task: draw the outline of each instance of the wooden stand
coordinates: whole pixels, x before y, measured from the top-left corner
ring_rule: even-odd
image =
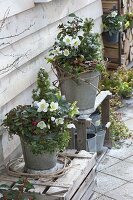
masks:
[[[119,36],[119,42],[114,44],[109,43],[106,41],[105,40],[103,36],[104,50],[104,55],[107,59],[108,58],[109,63],[108,64],[108,69],[117,69],[119,66],[126,67],[130,64],[132,66],[133,66],[132,61],[133,63],[133,28],[129,28],[120,33]],[[133,12],[133,1],[131,0],[102,0],[103,11],[105,14],[111,12],[109,11],[113,9],[114,6],[117,9],[119,14],[122,15],[128,13]]]
[[[81,151],[80,151],[77,155],[76,150],[67,150],[65,153],[68,157],[73,158],[68,169],[63,175],[58,177],[53,180],[49,181],[49,182],[42,178],[35,180],[30,178],[29,181],[33,184],[34,188],[34,190],[33,188],[29,194],[29,192],[24,195],[25,196],[35,196],[37,200],[89,200],[91,196],[93,193],[93,189],[95,185],[96,179],[96,173],[95,169],[96,161],[96,154],[94,153],[90,153],[83,150]],[[7,175],[7,173],[1,173],[0,176],[0,183],[8,185],[12,188],[14,188],[15,184],[15,183],[18,179],[18,178]]]
[[[108,91],[101,91],[97,97],[96,98],[95,106],[93,110],[94,111],[89,112],[89,109],[86,115],[80,115],[77,119],[75,123],[77,131],[77,149],[79,150],[83,150],[81,149],[87,150],[87,141],[86,143],[87,137],[87,128],[89,128],[91,124],[91,119],[89,118],[92,113],[96,110],[99,105],[101,105],[102,115],[102,123],[104,127],[109,121],[109,99],[110,99],[112,94]],[[110,134],[109,129],[107,129],[106,134],[105,141],[105,145],[109,148],[113,147],[112,146],[112,143]],[[74,149],[76,148],[75,141],[75,137],[74,132],[73,130],[72,134],[70,146],[69,148]]]

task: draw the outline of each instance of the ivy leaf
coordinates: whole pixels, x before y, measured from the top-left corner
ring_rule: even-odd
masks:
[[[0,184],[0,189],[10,189],[10,186],[6,185],[7,184],[2,184],[1,186]]]
[[[69,17],[75,17],[77,16],[73,13],[69,14]]]

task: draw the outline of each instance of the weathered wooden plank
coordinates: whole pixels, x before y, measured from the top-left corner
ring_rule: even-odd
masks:
[[[96,180],[94,180],[91,185],[90,185],[86,191],[86,192],[81,199],[82,200],[89,200],[92,195],[94,192],[94,190],[93,190],[96,184]]]
[[[116,49],[120,48],[118,46],[118,43],[114,44],[109,43],[105,41],[104,42],[104,46],[108,48]]]
[[[51,1],[53,0],[34,0],[34,3],[46,3]]]
[[[102,113],[101,111],[102,119],[102,123],[104,127],[109,121],[110,123],[110,111],[109,107],[110,109],[110,104],[109,97],[105,99],[104,100],[101,105]],[[105,142],[105,146],[109,147],[110,149],[112,146],[112,141],[111,134],[109,130],[110,129],[106,129]]]
[[[18,68],[45,51],[50,48],[53,44],[55,40],[55,36],[57,32],[57,25],[59,25],[55,23],[37,32],[31,36],[24,38],[18,42],[13,44],[12,46],[9,46],[1,50],[0,58],[1,62],[0,71],[0,78],[4,77],[5,76],[12,71],[17,68]],[[39,45],[39,49],[38,47]]]
[[[117,10],[118,8],[118,1],[116,0],[114,1],[110,1],[102,0],[103,8],[104,12],[108,12],[112,9],[114,8],[112,7],[116,7]]]
[[[97,95],[94,108],[96,108],[93,110],[96,110],[101,103],[102,103],[105,98],[106,100],[107,95],[108,96],[112,97],[110,96],[112,95],[110,91],[102,91],[98,94],[100,95]]]
[[[96,175],[96,171],[94,167],[92,170],[83,182],[79,189],[78,190],[72,198],[72,200],[76,200],[79,199],[80,200],[82,197],[86,192],[89,187],[94,180]]]
[[[3,0],[5,1],[1,0],[0,3],[0,20],[2,20],[4,18],[5,14],[9,8],[9,12],[7,17],[9,17],[15,15],[24,11],[33,7],[34,7],[34,1],[32,0]]]
[[[81,174],[77,180],[75,181],[74,182],[73,187],[69,189],[66,195],[66,199],[67,199],[69,200],[72,196],[77,190],[77,188],[79,188],[81,184],[84,180],[85,178],[91,170],[92,170],[96,163],[96,153],[91,154],[93,155],[92,159],[88,160],[88,164],[87,164],[85,169],[83,170],[82,170]],[[82,155],[81,153],[82,156],[84,154],[84,150]],[[82,151],[81,152],[82,154]]]
[[[4,119],[4,115],[8,112],[13,108],[17,106],[17,105],[21,105],[26,104],[28,105],[32,103],[32,91],[34,87],[35,89],[35,85],[34,84],[32,85],[28,88],[26,89],[15,97],[16,98],[11,99],[8,103],[1,107],[1,115],[2,119]],[[8,146],[9,145],[5,146],[8,142],[12,143],[12,140],[9,140],[10,141],[5,141],[5,145],[2,147],[5,149],[9,148],[8,147]],[[4,132],[4,135],[6,135],[6,131],[3,131],[2,135]],[[8,137],[6,138],[8,139]]]
[[[118,59],[119,57],[119,50],[118,49],[110,48],[106,48],[105,46],[104,51],[104,56],[108,58],[113,58]]]
[[[24,196],[29,196],[33,195],[35,196],[37,200],[48,200],[46,199],[53,200],[64,200],[62,199],[70,200],[71,198],[74,200],[78,198],[81,199],[81,198],[89,187],[95,178],[95,168],[94,166],[96,161],[95,156],[96,158],[96,154],[87,152],[85,151],[80,151],[78,155],[85,157],[89,156],[89,159],[83,158],[75,158],[71,161],[71,165],[70,167],[65,173],[62,177],[58,177],[56,181],[51,181],[51,183],[44,182],[41,179],[37,180],[29,179],[29,180],[33,185],[35,189],[30,190],[30,192],[24,194]],[[12,185],[18,180],[18,178],[10,176],[7,175],[4,171],[0,176],[0,181],[1,183],[5,183],[5,182],[9,184]],[[71,153],[69,154],[75,153],[76,150],[68,150],[64,152],[67,153]],[[47,186],[51,187],[49,188],[51,189],[46,189]],[[15,185],[13,187],[15,190]]]
[[[54,24],[54,25],[45,29],[39,31],[34,34],[35,35],[29,36],[27,37],[18,42],[13,44],[13,45],[1,50],[0,58],[1,62],[0,70],[3,70],[0,74],[1,74],[0,78],[1,78],[7,74],[12,71],[16,68],[18,68],[27,62],[34,58],[38,55],[47,50],[54,42],[54,37],[57,31],[56,30],[57,24]],[[8,68],[7,73],[6,70],[4,71],[4,68]],[[13,64],[15,61],[15,63],[12,67],[12,62]],[[16,56],[11,56],[14,55]],[[18,59],[17,61],[15,60]],[[38,47],[39,45],[39,49]],[[3,75],[2,73],[3,71]],[[20,53],[17,53],[18,52]]]
[[[71,0],[67,0],[67,5],[65,0],[60,0],[58,1],[54,1],[48,4],[44,3],[36,5],[36,7],[34,8],[19,14],[19,15],[8,18],[7,18],[5,22],[6,26],[4,26],[0,32],[0,49],[1,49],[25,37],[36,32],[37,31],[43,28],[64,18],[70,13],[74,12],[81,17],[89,17],[95,19],[99,18],[102,14],[102,8],[100,0],[83,1],[78,4],[76,0],[73,0],[73,4],[72,5]],[[99,7],[98,11],[96,12],[97,9],[94,8]],[[17,24],[21,24],[21,26],[16,26]],[[99,28],[101,23],[97,25]],[[83,12],[81,12],[81,9],[83,9]],[[64,10],[61,13],[60,10]],[[1,39],[4,38],[6,39]],[[69,9],[69,13],[68,12]]]
[[[93,154],[92,157],[92,159],[80,159],[76,158],[71,162],[72,166],[69,170],[70,171],[67,171],[63,177],[57,179],[56,183],[61,182],[67,184],[69,183],[71,186],[68,193],[67,192],[68,196],[66,196],[66,199],[70,199],[76,191],[79,186],[83,181],[87,175],[93,167],[95,164],[95,154]],[[51,194],[51,195],[55,193],[63,191],[63,189],[59,188],[57,188],[51,187],[47,192],[46,194]],[[91,154],[85,151],[82,151],[78,154],[81,155],[89,155]],[[61,194],[57,196],[63,197],[65,195]]]
[[[34,60],[34,61],[29,63],[28,65],[21,67],[21,72],[20,70],[16,70],[12,72],[12,73],[7,76],[0,79],[0,84],[1,86],[0,90],[1,92],[4,91],[0,97],[0,107],[4,105],[10,101],[12,99],[23,91],[30,86],[36,81],[38,70],[39,72],[39,67],[44,65],[48,67],[46,68],[45,68],[47,72],[52,72],[49,65],[46,65],[46,60],[44,63],[43,59],[44,57],[45,56],[41,55],[35,59]]]
[[[77,149],[79,150],[83,149],[86,150],[87,148],[87,141],[86,143],[87,139],[87,128],[89,127],[90,123],[90,118],[86,119],[88,118],[81,119],[83,118],[79,119],[81,118],[77,119],[76,127],[77,129]]]
[[[109,62],[107,66],[108,69],[117,69],[120,65],[113,62]]]

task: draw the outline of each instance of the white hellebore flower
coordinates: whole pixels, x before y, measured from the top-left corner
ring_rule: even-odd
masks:
[[[71,44],[72,38],[73,37],[67,35],[63,38],[63,42],[68,46]]]
[[[74,124],[69,124],[68,123],[67,128],[71,129],[72,128],[76,128]]]
[[[69,50],[65,49],[64,52],[64,56],[67,56],[65,57],[69,56],[70,53]]]
[[[46,128],[46,125],[44,121],[40,121],[37,125],[38,128],[42,129]]]
[[[76,48],[81,44],[81,42],[79,38],[80,37],[76,37],[76,39],[73,39],[72,42],[72,46]]]
[[[55,122],[53,121],[55,121],[55,117],[51,117],[51,121]]]
[[[50,110],[51,112],[57,110],[59,106],[58,107],[58,102],[51,102],[50,106]]]
[[[53,56],[56,56],[61,53],[60,48],[61,47],[56,47],[58,48],[54,49],[52,53],[55,55]]]
[[[46,103],[46,102],[43,98],[41,101],[37,103],[38,108],[37,112],[47,112],[49,105],[50,104]]]
[[[111,17],[116,17],[117,15],[117,11],[112,11],[111,13]]]
[[[64,119],[63,118],[59,118],[55,120],[56,125],[64,124]]]
[[[120,22],[119,23],[119,24],[122,28],[122,24],[124,23]]]
[[[79,36],[83,37],[84,33],[83,31],[79,31],[77,34],[77,36]]]

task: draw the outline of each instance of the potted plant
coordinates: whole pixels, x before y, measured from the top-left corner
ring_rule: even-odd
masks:
[[[6,114],[6,118],[4,119],[3,124],[9,132],[10,137],[15,134],[20,136],[26,169],[40,170],[44,170],[52,168],[56,165],[58,151],[63,150],[68,144],[70,137],[69,133],[69,129],[76,128],[72,122],[75,115],[78,114],[78,109],[75,101],[73,104],[67,103],[66,99],[61,95],[59,89],[50,88],[50,83],[48,79],[48,74],[42,69],[38,72],[37,89],[33,91],[33,101],[34,99],[33,105],[20,105],[15,108],[13,108],[10,112]]]
[[[114,9],[111,13],[104,15],[103,16],[103,31],[104,31],[103,35],[106,41],[112,43],[117,43],[119,40],[119,32],[122,30],[123,26],[123,17],[117,14],[119,13],[115,10]]]
[[[104,67],[102,55],[102,47],[100,35],[98,33],[94,33],[92,30],[94,24],[92,19],[88,19],[84,20],[78,17],[74,14],[70,14],[70,20],[66,24],[62,24],[58,25],[59,31],[57,38],[51,50],[50,49],[49,56],[47,59],[48,62],[52,63],[53,68],[56,69],[57,75],[61,89],[62,94],[66,96],[66,98],[70,103],[76,100],[80,111],[93,108],[94,107],[97,90],[98,86],[99,76],[100,75],[99,71],[103,69]]]
[[[129,12],[130,13],[126,13],[124,16],[124,29],[131,28],[133,28],[133,12]]]

